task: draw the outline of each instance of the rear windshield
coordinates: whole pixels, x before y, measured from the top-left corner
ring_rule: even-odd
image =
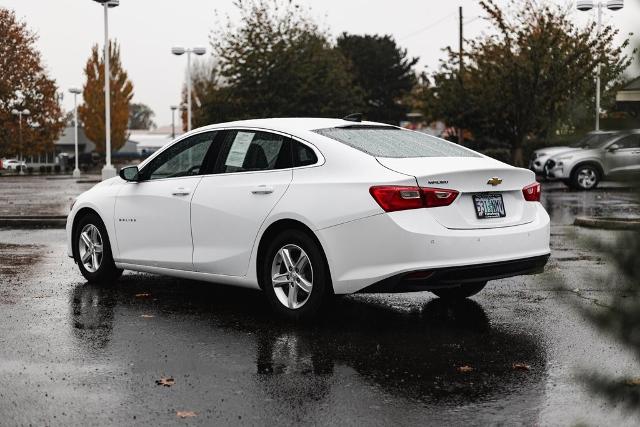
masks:
[[[473,152],[453,143],[423,133],[385,126],[349,126],[351,127],[328,128],[315,130],[316,133],[340,142],[376,157],[401,158],[424,157],[480,157]]]

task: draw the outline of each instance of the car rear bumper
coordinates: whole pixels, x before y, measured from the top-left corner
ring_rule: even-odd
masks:
[[[481,282],[516,276],[542,273],[549,258],[549,254],[522,259],[503,261],[476,265],[452,267],[404,273],[390,277],[360,290],[361,293],[387,293],[427,291],[433,289],[440,289],[461,284]]]
[[[444,228],[424,209],[410,210],[377,215],[316,231],[325,251],[331,272],[335,294],[342,294],[358,292],[387,278],[424,270],[439,272],[431,280],[449,281],[450,274],[444,275],[443,271],[467,271],[467,281],[487,280],[487,264],[502,263],[503,272],[488,276],[493,279],[521,274],[517,264],[515,272],[507,269],[510,261],[549,256],[549,218],[543,207],[538,202],[536,216],[532,222],[509,227],[461,230]],[[473,266],[478,266],[480,270],[473,270]]]

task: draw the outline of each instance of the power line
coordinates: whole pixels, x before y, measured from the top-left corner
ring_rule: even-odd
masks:
[[[479,16],[477,16],[464,22],[464,26],[465,25],[469,24],[483,17]]]
[[[456,14],[456,12],[453,12],[433,22],[428,25],[413,32],[400,38],[400,40],[404,40],[424,32],[440,24],[449,18]]]

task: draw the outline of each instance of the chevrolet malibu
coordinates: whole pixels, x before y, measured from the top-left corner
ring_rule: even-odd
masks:
[[[137,166],[123,167],[118,177],[104,181],[78,197],[67,219],[68,252],[87,281],[113,283],[125,269],[251,288],[262,290],[273,309],[285,317],[297,319],[312,317],[333,294],[430,291],[442,298],[465,298],[477,293],[491,280],[541,271],[549,258],[549,217],[540,203],[540,187],[531,171],[515,168],[458,145],[428,135],[378,123],[336,119],[279,118],[232,122],[196,129],[168,145]]]

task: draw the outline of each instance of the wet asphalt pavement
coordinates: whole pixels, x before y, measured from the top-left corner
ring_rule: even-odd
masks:
[[[545,186],[543,203],[552,216],[552,257],[545,274],[493,281],[475,298],[456,304],[442,302],[428,293],[345,297],[337,299],[328,316],[311,325],[297,326],[274,320],[258,292],[130,272],[111,288],[86,284],[65,251],[64,230],[0,230],[0,425],[147,425],[218,424],[281,425],[297,424],[432,425],[571,425],[582,422],[592,425],[637,425],[638,419],[590,395],[576,377],[581,368],[616,375],[640,376],[632,355],[593,328],[573,307],[577,304],[595,306],[594,301],[605,304],[612,293],[626,293],[602,256],[579,247],[576,238],[584,236],[612,239],[615,233],[571,227],[574,215],[640,216],[630,191],[613,186],[589,193],[574,193],[554,184]],[[162,378],[175,380],[172,386],[156,385]]]

